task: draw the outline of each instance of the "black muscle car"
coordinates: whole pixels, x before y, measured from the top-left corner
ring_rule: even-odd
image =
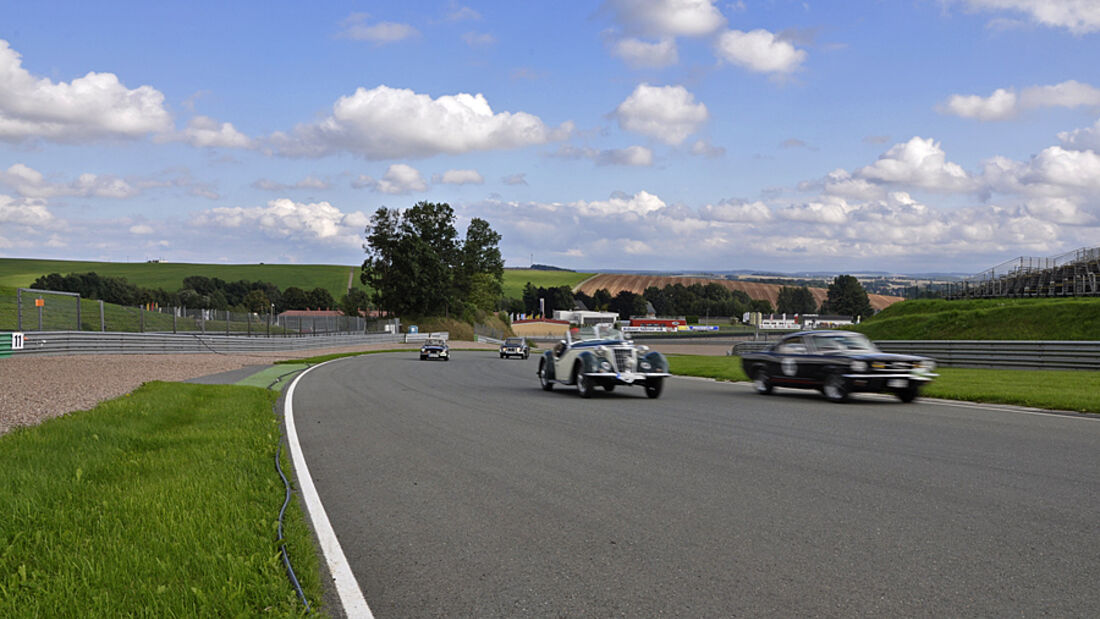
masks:
[[[743,370],[753,381],[757,393],[768,394],[776,387],[819,389],[831,401],[842,402],[853,392],[891,392],[904,402],[911,402],[918,396],[920,389],[934,378],[935,361],[926,357],[884,353],[862,334],[848,331],[822,330],[800,332],[787,335],[771,346],[759,352],[743,354],[742,359]]]

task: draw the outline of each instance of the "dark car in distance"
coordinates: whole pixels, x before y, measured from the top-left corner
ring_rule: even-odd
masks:
[[[775,387],[819,389],[829,401],[843,402],[853,392],[886,392],[894,394],[903,402],[912,402],[919,395],[920,389],[934,378],[935,361],[925,357],[881,352],[865,335],[856,332],[836,330],[818,330],[789,334],[764,350],[742,355],[742,366],[759,394],[770,394]]]
[[[499,352],[501,358],[509,358],[513,356],[519,357],[526,360],[529,356],[529,346],[525,338],[521,337],[509,337],[500,345]]]

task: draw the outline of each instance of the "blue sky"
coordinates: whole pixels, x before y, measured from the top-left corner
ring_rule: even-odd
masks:
[[[503,236],[501,248],[508,266],[546,263],[577,269],[976,272],[1015,256],[1053,256],[1100,240],[1100,0],[921,0],[890,2],[647,0],[481,2],[440,0],[403,2],[121,3],[4,2],[0,22],[0,256],[70,259],[359,264],[365,227],[378,207],[406,208],[422,200],[449,202],[463,230],[471,217],[483,217]]]

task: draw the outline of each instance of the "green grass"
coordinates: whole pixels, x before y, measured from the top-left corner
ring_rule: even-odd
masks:
[[[962,339],[985,340],[1100,340],[1100,298],[1035,298],[1031,299],[992,299],[951,301],[941,300],[912,300],[898,303],[853,328],[876,340],[953,340]]]
[[[176,617],[191,616],[296,616],[305,614],[280,560],[275,528],[285,489],[273,466],[280,435],[279,422],[271,410],[277,394],[257,388],[153,382],[123,397],[0,437],[0,611],[3,617],[124,616]],[[287,510],[285,539],[297,574],[313,605],[321,599],[319,569],[312,538],[297,503]],[[284,453],[283,470],[290,470]]]
[[[340,299],[347,291],[349,271],[353,273],[352,282],[354,287],[365,288],[359,281],[360,265],[218,264],[184,263],[100,262],[0,258],[0,286],[27,287],[38,277],[54,272],[63,274],[95,272],[102,276],[123,277],[130,283],[141,287],[155,289],[160,288],[173,293],[180,288],[185,277],[194,275],[219,278],[228,282],[241,280],[271,282],[281,290],[294,285],[307,291],[317,287],[327,289],[334,299]]]
[[[1020,405],[1048,409],[1100,413],[1100,372],[1076,371],[940,368],[936,371],[941,375],[922,391],[924,396],[967,401]],[[740,357],[730,356],[725,357],[684,355],[668,355],[671,374],[697,376],[729,381],[749,381],[742,369]]]
[[[582,273],[566,271],[552,271],[521,269],[505,269],[503,279],[503,297],[522,299],[523,287],[529,282],[534,286],[547,288],[567,285],[571,287],[591,277],[594,273]]]

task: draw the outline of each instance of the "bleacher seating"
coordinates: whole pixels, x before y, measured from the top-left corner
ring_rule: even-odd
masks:
[[[1020,257],[1000,264],[974,276],[952,284],[946,297],[950,299],[979,298],[1076,296],[1100,296],[1100,247],[1078,249],[1056,257],[1046,258]]]

